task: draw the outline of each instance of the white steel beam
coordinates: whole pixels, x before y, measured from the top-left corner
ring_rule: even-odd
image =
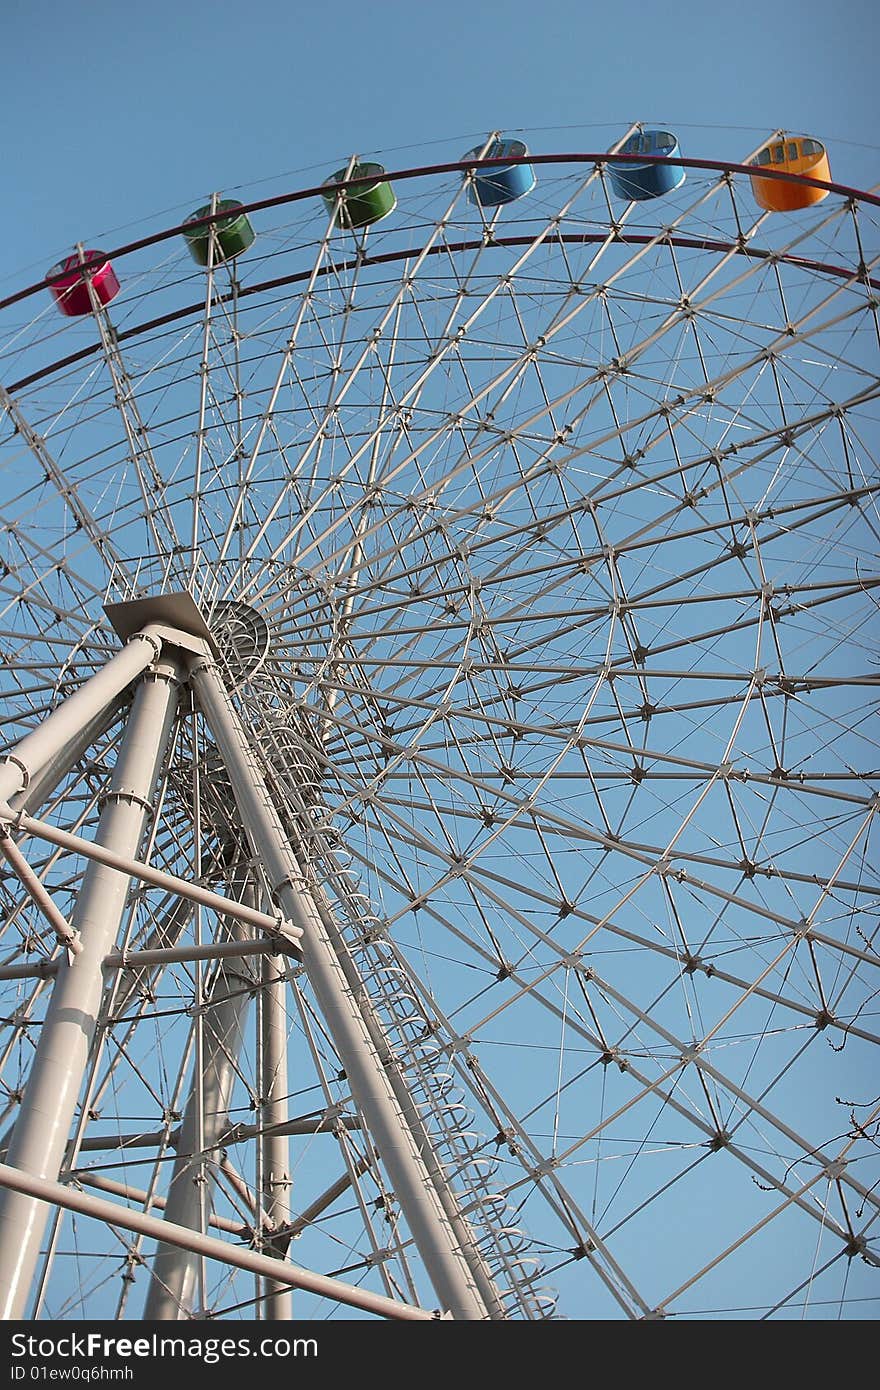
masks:
[[[152,1207],[165,1212],[167,1205],[166,1198],[158,1193],[151,1193],[118,1181],[100,1172],[81,1167],[66,1175],[66,1180],[81,1186],[93,1188],[109,1195],[123,1198],[127,1203],[141,1206],[146,1210]],[[208,1226],[239,1238],[249,1239],[252,1235],[250,1223],[211,1213],[208,1217]]]
[[[261,1191],[263,1220],[269,1234],[289,1226],[291,1219],[290,1192],[289,1139],[284,1127],[289,1121],[287,1044],[288,1026],[286,1003],[288,987],[272,960],[264,958],[262,962],[262,986],[259,997],[260,1052],[258,1078],[261,1128]],[[293,1317],[292,1296],[289,1288],[275,1280],[265,1280],[264,1287],[263,1315],[267,1321],[288,1321]]]
[[[210,942],[200,945],[111,952],[104,958],[104,968],[138,972],[148,967],[201,960],[220,960],[231,957],[278,955],[280,949],[278,937],[238,942]],[[59,959],[45,957],[29,964],[0,966],[0,980],[32,978],[43,978],[57,973]],[[2,848],[2,832],[0,832],[0,848]]]
[[[485,1304],[489,1316],[499,1320],[505,1318],[505,1310],[489,1268],[481,1253],[435,1152],[433,1142],[420,1107],[413,1098],[407,1079],[391,1065],[386,1072],[389,1083],[416,1144],[427,1172],[457,1240],[458,1246]],[[317,910],[321,917],[347,983],[357,1003],[375,1050],[380,1057],[393,1056],[379,1015],[358,971],[323,893],[316,890],[314,896]]]
[[[490,1316],[398,1102],[357,1003],[343,973],[317,906],[302,877],[248,740],[229,699],[218,669],[210,659],[197,659],[190,662],[191,683],[224,760],[244,828],[267,873],[274,894],[287,917],[302,929],[303,963],[328,1028],[339,1053],[354,1096],[388,1172],[431,1280],[445,1310],[456,1318],[481,1320]]]
[[[229,1125],[229,1109],[255,975],[241,959],[216,973],[209,996],[193,1024],[202,1034],[195,1049],[196,1065],[180,1131],[166,1205],[166,1217],[169,1222],[199,1230],[204,1226],[216,1172],[216,1155],[220,1140]],[[144,1314],[147,1321],[188,1319],[200,1311],[196,1306],[199,1260],[197,1255],[163,1239],[155,1252]]]
[[[26,789],[32,778],[55,757],[62,754],[70,742],[161,654],[161,640],[149,626],[139,632],[102,668],[62,703],[0,760],[0,805]]]
[[[55,790],[69,774],[86,751],[104,734],[121,711],[125,698],[124,693],[114,698],[97,714],[83,726],[75,737],[68,741],[64,748],[30,776],[27,787],[10,799],[12,811],[38,815],[40,810],[52,796]]]
[[[380,1316],[400,1320],[434,1320],[438,1313],[395,1300],[248,1250],[223,1240],[196,1232],[115,1202],[108,1201],[4,1164],[0,1164],[0,1187],[25,1196],[34,1202],[73,1210],[108,1225],[166,1241],[205,1258],[258,1274]]]
[[[13,840],[7,827],[0,823],[0,851],[15,872],[25,890],[40,910],[55,933],[58,942],[74,954],[79,954],[82,949],[81,942],[43,884]]]
[[[123,921],[131,880],[126,875],[91,862],[84,875],[73,914],[73,924],[82,939],[83,951],[60,964],[8,1153],[8,1164],[40,1179],[57,1179],[73,1123],[104,990],[103,961]],[[177,666],[164,661],[138,686],[99,823],[98,838],[123,854],[134,854],[141,843],[148,817],[148,809],[165,752],[177,703]],[[12,1320],[24,1318],[48,1213],[43,1204],[19,1191],[6,1191],[0,1203],[0,1319]],[[116,693],[118,679],[127,683],[157,652],[152,639],[133,643],[118,655],[129,659],[116,666],[111,693]],[[24,760],[6,765],[16,773],[29,767],[32,754],[39,766],[52,752],[51,738],[33,743]],[[72,732],[62,719],[62,736],[53,747],[62,748]],[[35,738],[51,724],[53,716],[31,737]]]
[[[270,932],[279,940],[295,945],[300,932],[298,928],[276,916],[272,917],[244,903],[240,903],[184,879],[155,868],[128,855],[121,854],[104,845],[67,832],[49,823],[27,815],[12,816],[7,816],[22,832],[47,841],[149,884],[188,899],[199,905]],[[0,822],[5,818],[0,805]]]

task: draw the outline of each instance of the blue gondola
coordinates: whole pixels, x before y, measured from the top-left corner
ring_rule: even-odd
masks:
[[[470,202],[485,207],[493,207],[509,203],[528,193],[535,185],[537,179],[530,163],[516,163],[508,165],[498,165],[478,171],[468,187],[468,198]],[[462,155],[462,162],[471,160],[505,158],[521,159],[529,154],[526,144],[519,140],[497,138],[484,149],[482,144]]]
[[[680,152],[678,141],[674,134],[661,130],[645,130],[635,133],[626,140],[618,153],[662,156],[662,162],[641,164],[637,162],[615,163],[613,159],[609,159],[608,170],[613,190],[617,197],[628,200],[644,200],[664,195],[681,185],[685,179],[685,169],[674,160]]]

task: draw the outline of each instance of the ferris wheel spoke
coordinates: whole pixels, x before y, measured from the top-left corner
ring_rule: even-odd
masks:
[[[737,1126],[745,1123],[746,1119],[763,1120],[781,1135],[794,1143],[799,1154],[813,1162],[821,1161],[825,1168],[837,1169],[837,1161],[795,1132],[756,1098],[751,1096],[710,1062],[701,1052],[705,1039],[692,1044],[685,1044],[662,1026],[658,1021],[613,987],[608,980],[594,972],[593,977],[597,987],[632,1015],[638,1018],[645,1027],[663,1037],[668,1044],[677,1050],[680,1060],[702,1070],[730,1096],[734,1105],[738,1102],[746,1108],[737,1121]],[[848,1172],[843,1171],[838,1176],[870,1205],[880,1208],[880,1199],[869,1192]]]
[[[577,1257],[586,1256],[614,1298],[629,1316],[634,1316],[634,1307],[647,1314],[648,1307],[578,1206],[557,1175],[557,1163],[546,1160],[481,1068],[475,1054],[468,1049],[466,1069],[479,1078],[479,1092],[507,1125],[496,1142],[518,1140],[522,1145],[522,1152],[517,1153],[517,1160],[523,1163],[527,1154],[531,1161],[527,1167],[527,1175],[576,1242]],[[452,1044],[449,1048],[450,1061],[458,1067],[462,1050],[455,1030],[444,1020]],[[507,1195],[508,1189],[501,1189],[500,1197]],[[436,1005],[431,1002],[432,1012],[437,1012]],[[419,983],[410,975],[413,985]]]
[[[472,313],[471,317],[462,324],[456,334],[449,337],[450,349],[454,351],[456,345],[468,331],[472,324],[475,316]],[[520,270],[524,260],[536,250],[543,240],[545,233],[540,236],[514,266],[512,274],[516,273]],[[499,282],[494,290],[490,290],[488,296],[475,313],[482,312],[488,302],[490,302],[494,294],[498,293],[504,286],[504,282]],[[386,475],[386,480],[395,476],[403,468],[409,465],[414,459],[407,457],[393,470],[390,475]],[[441,430],[431,435],[423,447],[430,447],[440,438]],[[437,366],[441,357],[434,353],[429,361],[429,369],[432,370]],[[510,369],[506,369],[501,376],[496,378],[493,384],[497,386],[503,381],[504,377],[510,375]],[[479,403],[480,397],[475,397],[461,414],[463,415],[468,409],[475,408]],[[285,538],[283,545],[288,545],[294,536],[291,534]],[[412,274],[405,280],[405,285],[409,285],[412,279]],[[422,388],[424,382],[420,381],[417,384],[418,390]],[[361,452],[365,449],[370,442],[369,439],[366,444],[361,446]],[[484,388],[480,395],[485,395],[489,388]],[[528,361],[528,356],[522,360],[525,365]],[[353,463],[357,461],[357,455],[350,461]],[[276,550],[275,554],[271,557],[274,559],[280,551]],[[408,398],[406,394],[402,399],[407,402]],[[577,313],[581,311],[582,305],[578,307]],[[356,365],[359,368],[363,359]]]
[[[785,1181],[754,1160],[747,1151],[738,1147],[729,1133],[716,1127],[695,1110],[683,1104],[676,1096],[676,1091],[680,1091],[680,1081],[667,1090],[662,1089],[666,1083],[662,1078],[654,1083],[647,1082],[634,1063],[627,1059],[626,1072],[645,1086],[644,1090],[626,1102],[617,1113],[574,1144],[567,1155],[569,1159],[582,1148],[600,1136],[611,1120],[628,1110],[645,1096],[656,1091],[662,1099],[662,1106],[679,1114],[709,1137],[710,1142],[706,1146],[710,1154],[724,1151],[737,1159],[770,1187],[784,1194],[786,1204],[793,1203],[823,1225],[828,1221],[830,1229],[846,1242],[848,1235],[847,1229],[835,1223],[823,1206],[819,1208],[805,1199],[803,1193],[789,1187]],[[609,1229],[611,1234],[661,1196],[666,1189],[658,1189]],[[673,1074],[678,1068],[673,1067],[669,1074]],[[680,1171],[678,1178],[685,1176]]]
[[[727,476],[728,479],[735,477],[740,474],[745,472],[754,465],[751,462],[747,464],[740,464],[729,472]],[[777,447],[777,436],[775,432],[772,432],[763,436],[771,452]],[[721,486],[720,479],[704,485],[702,490],[704,494],[712,491]],[[365,540],[369,534],[375,533],[381,523],[374,523],[368,530],[362,533],[361,539]],[[588,510],[593,512],[597,502],[600,498],[590,498]],[[860,397],[852,400],[847,404],[851,407],[855,404],[861,404],[863,398]],[[491,503],[499,500],[498,497],[490,494],[487,501]],[[486,546],[493,542],[497,543],[496,538],[494,536],[491,540],[487,539],[483,544]],[[828,418],[828,414],[833,412],[823,413],[818,419]],[[659,525],[665,518],[660,517],[655,525]],[[629,539],[634,540],[638,539],[639,532]],[[710,456],[706,458],[707,465],[712,461]],[[601,444],[607,442],[607,437],[599,441]],[[758,440],[752,441],[752,448],[758,441]],[[509,489],[505,488],[505,494]],[[743,511],[749,511],[745,507]],[[328,557],[332,560],[333,556]]]
[[[146,425],[142,417],[134,384],[122,355],[115,330],[106,311],[97,299],[93,297],[93,305],[105,361],[112,381],[114,395],[128,446],[128,458],[137,481],[142,504],[142,518],[158,552],[162,553],[169,544],[175,550],[179,543],[167,495],[167,485],[157,464]],[[94,290],[89,282],[90,295],[94,296]]]
[[[239,341],[236,310],[237,306],[236,281],[232,283],[230,296],[218,295],[216,290],[217,270],[215,258],[218,247],[215,235],[209,233],[199,369],[199,394],[192,485],[192,508],[190,534],[191,564],[196,565],[205,496],[209,491],[206,474],[206,463],[212,463],[208,421],[210,408],[212,420],[220,416],[231,437],[229,441],[233,458],[241,458],[243,428]],[[229,420],[227,411],[222,408],[218,392],[222,387],[214,385],[214,374],[226,379],[234,397],[234,420]],[[224,330],[229,347],[220,341],[220,332]],[[211,209],[216,212],[217,197],[212,194]],[[220,470],[214,465],[211,470],[214,477],[219,476]]]
[[[418,761],[430,772],[436,770],[451,784],[463,782],[473,786],[479,792],[495,792],[513,808],[525,806],[523,799],[492,783],[442,762],[411,746],[406,752],[408,757]],[[717,772],[717,764],[697,762],[663,750],[646,747],[643,752],[646,757],[659,762],[696,770],[698,777],[708,778]],[[569,730],[564,730],[563,738],[568,745],[580,740],[581,745],[614,753],[628,753],[631,745],[580,735],[576,724]],[[857,805],[868,805],[871,799],[836,790],[832,791],[799,780],[796,787],[797,795],[815,795],[829,797]],[[561,817],[545,808],[542,812],[548,823],[573,832],[578,832],[578,825]],[[776,787],[783,779],[775,779],[772,773],[762,774],[749,772],[746,781]],[[362,727],[337,715],[336,720],[338,727],[356,730]],[[738,781],[736,765],[725,770],[724,780]],[[605,844],[603,837],[594,834],[595,843]],[[590,838],[590,830],[584,829],[585,838]],[[362,730],[369,736],[369,729]]]
[[[103,559],[108,569],[120,562],[121,556],[105,529],[98,525],[90,510],[83,504],[76,491],[68,482],[62,469],[53,457],[44,438],[31,427],[19,406],[6,390],[0,386],[0,405],[12,423],[15,433],[24,440],[47,477],[51,481],[75,520]],[[89,581],[81,580],[87,589]]]
[[[678,953],[658,942],[653,942],[620,926],[610,912],[600,919],[571,903],[563,902],[561,906],[545,894],[542,900],[548,908],[555,906],[561,916],[566,917],[574,915],[575,921],[592,923],[592,930],[574,946],[574,951],[581,951],[594,936],[598,927],[647,949],[652,949],[669,958],[679,960]],[[711,958],[711,967],[706,958],[707,939],[690,951],[680,965],[691,973],[695,970],[706,972],[707,978],[717,976],[739,986],[746,983],[730,975],[717,960]],[[821,1019],[823,1026],[831,1024],[845,1032],[851,1026],[846,1020],[829,1016],[827,1009],[817,1009],[815,1004],[798,1006],[796,1001],[787,1001],[777,990],[770,993],[762,989],[761,994],[780,1003],[789,1002],[813,1020]],[[514,915],[503,897],[499,898],[482,880],[498,881],[497,876],[478,874],[477,879],[471,875],[466,879],[475,894],[475,902],[494,902],[503,907],[508,921]],[[817,934],[814,939],[826,946],[836,948],[840,944],[823,934]],[[557,957],[564,962],[572,949],[553,945]],[[520,918],[520,924],[525,928],[527,937],[535,934],[535,928],[528,919]],[[509,967],[503,951],[495,944],[495,953],[505,970]],[[427,895],[422,906],[431,906],[431,896]],[[551,944],[551,939],[538,935],[547,944]],[[510,885],[516,887],[518,892],[523,892],[523,885]],[[530,898],[535,899],[535,890],[531,889]],[[861,957],[870,961],[869,956]]]
[[[292,1229],[297,1235],[315,1222],[321,1223],[325,1212],[333,1206],[340,1196],[350,1190],[354,1195],[363,1218],[365,1238],[371,1258],[375,1261],[386,1292],[393,1297],[395,1285],[386,1257],[382,1257],[387,1248],[374,1224],[373,1211],[378,1210],[390,1213],[392,1209],[391,1195],[386,1188],[369,1145],[360,1153],[353,1143],[351,1134],[341,1130],[337,1134],[346,1169],[345,1177],[320,1196],[294,1221]],[[322,1088],[331,1113],[337,1108],[333,1102],[333,1093],[323,1061],[330,1040],[311,1004],[297,990],[296,1001],[299,1018],[312,1055],[318,1061]],[[408,1295],[412,1301],[418,1302],[414,1276],[405,1252],[396,1239],[392,1243]],[[372,1201],[362,1182],[366,1176],[379,1190],[381,1201]],[[349,1255],[358,1253],[350,1244]]]
[[[280,358],[276,375],[260,418],[249,454],[241,469],[239,497],[232,507],[217,557],[219,564],[225,560],[240,521],[244,496],[253,479],[259,456],[274,416],[275,409],[297,342],[301,327],[311,309],[313,292],[320,272],[327,259],[329,244],[336,220],[335,210],[316,250],[308,281]],[[265,521],[250,546],[258,544],[265,530]],[[223,593],[222,597],[227,598],[229,593]]]
[[[370,360],[373,348],[405,298],[411,284],[443,232],[445,222],[461,195],[458,190],[448,209],[414,260],[398,290],[389,302],[359,356],[347,369],[336,390],[332,390],[332,383],[340,374],[339,362],[332,369],[330,398],[323,412],[322,426],[338,412],[347,395],[352,389],[365,363]],[[333,224],[333,219],[321,245],[319,258],[303,299],[303,305],[284,352],[281,369],[271,396],[265,420],[269,419],[273,411],[289,361],[295,347],[304,316],[305,306],[311,305],[312,292],[321,260],[326,253]],[[251,542],[247,555],[248,560],[252,557],[278,511],[280,500],[267,513]],[[339,473],[337,481],[345,477],[372,445],[374,438],[368,437]],[[295,539],[295,532],[291,532],[276,547],[268,559],[273,560]],[[248,464],[247,477],[251,474],[265,428],[264,423]],[[354,288],[347,291],[349,304],[353,304]]]
[[[601,919],[573,903],[564,900],[561,904],[548,895],[542,895],[531,888],[529,897],[557,911],[557,922],[564,917],[573,917],[575,924],[582,922],[591,924],[591,931],[577,942],[573,948],[576,953],[582,951],[595,935],[595,929],[599,927],[623,939],[679,962],[682,969],[705,971],[707,966],[706,951],[709,941],[708,937],[681,959],[678,952],[664,945],[662,941],[654,941],[627,930],[616,922],[614,912],[608,912]],[[507,883],[521,894],[526,886],[499,879],[499,875],[478,872],[467,880],[474,891],[476,901],[493,900],[493,891],[484,881]],[[547,945],[551,945],[559,961],[564,963],[572,948],[563,946],[536,932],[534,925],[524,918],[520,918],[521,925],[525,927],[527,935],[537,935]],[[730,978],[732,983],[743,984],[741,980],[734,980],[713,958],[707,977]],[[815,1021],[820,1014],[825,1017],[827,1010],[814,1007],[800,1006]],[[784,1002],[778,991],[767,995],[778,1002]],[[834,1020],[835,1025],[846,1031],[846,1022]],[[506,916],[512,916],[511,909],[505,905]],[[823,937],[823,944],[832,944]],[[496,899],[500,906],[505,901]]]

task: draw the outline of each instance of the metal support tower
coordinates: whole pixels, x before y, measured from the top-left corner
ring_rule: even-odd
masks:
[[[355,1100],[388,1174],[444,1315],[475,1321],[504,1315],[497,1293],[402,1078],[390,1074],[383,1030],[320,888],[307,877],[296,846],[290,842],[204,631],[177,630],[167,622],[167,605],[131,604],[127,646],[28,736],[0,766],[0,795],[5,801],[5,824],[19,828],[51,837],[62,835],[23,813],[28,789],[66,758],[136,679],[138,683],[93,847],[68,836],[89,858],[71,923],[78,938],[57,968],[52,995],[7,1163],[33,1180],[30,1188],[6,1189],[0,1201],[0,1312],[6,1319],[24,1317],[48,1213],[33,1184],[59,1179],[75,1119],[104,992],[104,972],[112,967],[133,874],[173,882],[136,859],[151,813],[151,802],[177,708],[177,684],[187,679],[220,753],[240,824],[280,911],[287,942],[299,938],[303,965],[345,1070]],[[165,1210],[169,1231],[207,1229],[211,1153],[226,1126],[251,991],[260,980],[260,961],[243,952],[215,975],[206,1013],[198,1020],[195,1070]],[[287,1114],[286,989],[272,961],[264,958],[259,1027],[258,1099],[262,1129],[254,1221],[257,1239],[271,1248],[272,1232],[290,1226]],[[183,1244],[177,1234],[158,1244],[145,1311],[148,1320],[198,1316],[196,1285],[203,1247]],[[255,892],[237,884],[229,899],[228,930],[238,944],[253,940],[254,923],[276,922],[253,907]],[[275,1320],[291,1316],[291,1279],[266,1274],[261,1264],[262,1316]]]

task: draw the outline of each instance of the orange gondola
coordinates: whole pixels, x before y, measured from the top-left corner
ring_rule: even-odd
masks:
[[[825,145],[812,137],[786,137],[772,140],[749,162],[754,166],[765,167],[793,174],[801,174],[817,180],[830,181],[830,168]],[[790,211],[802,209],[820,201],[827,196],[828,190],[779,179],[763,178],[753,173],[751,180],[753,194],[759,206],[769,211]]]

